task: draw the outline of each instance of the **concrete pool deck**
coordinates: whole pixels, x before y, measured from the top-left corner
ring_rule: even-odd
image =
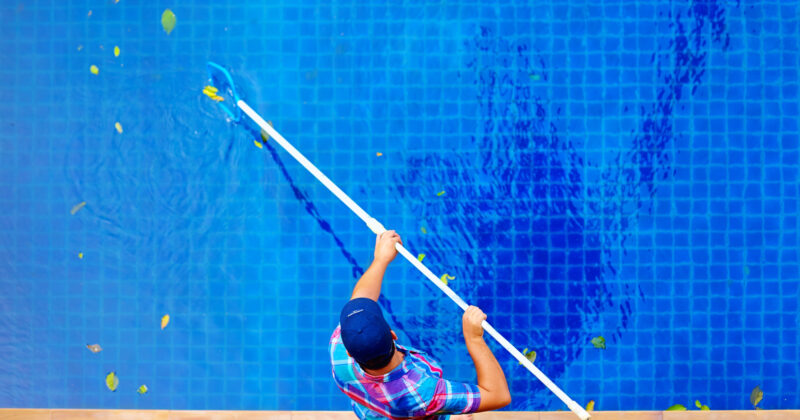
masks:
[[[106,409],[102,410],[72,409],[0,409],[0,420],[66,420],[89,419],[158,420],[272,420],[310,420],[319,419],[342,420],[353,420],[357,417],[352,412],[338,411],[211,411],[201,410],[197,411],[171,410],[124,410]],[[774,410],[708,411],[691,410],[693,411],[592,411],[592,420],[685,420],[791,420],[800,419],[800,410]],[[492,419],[505,420],[573,420],[578,418],[569,412],[487,412],[472,415],[477,420],[488,420]],[[466,419],[466,416],[453,416],[452,419]]]

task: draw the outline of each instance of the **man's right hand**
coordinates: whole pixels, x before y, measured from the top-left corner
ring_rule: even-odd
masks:
[[[482,339],[484,330],[481,324],[487,317],[485,313],[482,310],[475,306],[469,306],[463,315],[462,320],[463,334],[466,339]]]

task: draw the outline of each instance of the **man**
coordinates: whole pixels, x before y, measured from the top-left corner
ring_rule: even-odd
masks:
[[[388,265],[396,257],[395,243],[403,244],[400,237],[393,229],[377,236],[373,262],[355,286],[350,300],[341,311],[340,321],[331,338],[329,348],[334,379],[339,388],[350,397],[353,409],[360,419],[393,418],[447,419],[449,414],[462,414],[499,409],[509,404],[511,400],[509,389],[502,369],[483,339],[482,321],[487,317],[478,307],[470,306],[462,318],[464,340],[477,372],[477,385],[449,381],[442,378],[442,369],[436,361],[424,352],[395,343],[397,336],[384,319],[378,303],[383,276]]]

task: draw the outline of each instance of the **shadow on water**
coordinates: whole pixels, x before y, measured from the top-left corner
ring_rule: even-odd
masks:
[[[412,154],[398,192],[427,223],[438,228],[437,234],[421,237],[422,246],[435,260],[452,262],[460,280],[454,289],[489,313],[494,325],[516,345],[537,349],[537,362],[550,377],[557,379],[597,334],[602,334],[613,343],[626,329],[636,298],[648,299],[635,282],[614,281],[618,271],[615,255],[626,253],[625,242],[642,211],[652,211],[648,201],[657,193],[658,183],[671,175],[669,143],[674,139],[672,111],[687,91],[693,93],[700,83],[706,65],[709,42],[728,48],[724,7],[716,2],[691,2],[684,12],[661,14],[671,33],[668,43],[650,58],[660,84],[653,104],[640,107],[638,128],[630,131],[630,148],[620,152],[600,170],[600,179],[591,183],[583,178],[587,168],[598,165],[583,161],[583,151],[560,132],[561,108],[538,87],[552,78],[545,62],[525,44],[506,40],[486,28],[465,44],[466,68],[462,73],[475,87],[480,116],[478,134],[471,137],[471,146],[452,154]],[[440,302],[436,291],[431,288],[430,310],[408,321],[405,332],[438,330],[450,323],[438,316],[450,302]],[[419,334],[423,345],[442,355],[455,341],[443,337]],[[544,387],[526,377],[516,379],[509,377],[513,395],[524,395]],[[541,400],[515,399],[513,409],[541,409],[549,405]],[[432,190],[418,185],[458,185],[439,200],[430,200]],[[598,331],[598,320],[610,313],[617,322]],[[517,363],[504,354],[498,358],[511,370]]]

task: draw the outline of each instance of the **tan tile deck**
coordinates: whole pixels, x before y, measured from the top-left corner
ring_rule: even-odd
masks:
[[[93,410],[71,409],[0,409],[0,420],[104,420],[109,419],[120,420],[314,420],[318,419],[329,420],[352,420],[357,419],[352,412],[338,411],[215,411],[145,410]],[[755,410],[733,411],[701,411],[694,410],[681,412],[639,411],[592,411],[592,420],[800,420],[800,410]],[[574,420],[578,418],[569,412],[488,412],[473,415],[475,420]],[[453,420],[465,419],[465,416],[454,416]]]

